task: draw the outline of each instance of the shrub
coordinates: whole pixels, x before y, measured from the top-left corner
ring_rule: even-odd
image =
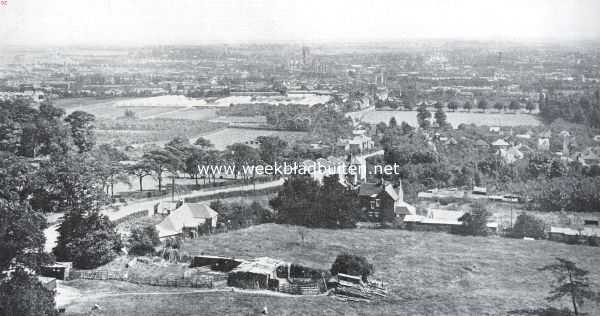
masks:
[[[35,276],[32,276],[22,268],[17,268],[11,275],[11,276],[0,281],[0,315],[38,316],[54,316],[58,314],[55,308],[54,293],[46,288],[39,282]]]
[[[344,253],[337,256],[336,259],[332,265],[331,270],[332,275],[336,275],[340,273],[352,275],[360,275],[365,282],[367,281],[367,277],[372,274],[373,270],[373,265],[369,263],[365,257]]]
[[[453,229],[451,232],[457,234],[463,235],[482,236],[487,236],[488,234],[487,221],[491,214],[487,209],[485,205],[480,203],[475,203],[472,207],[471,211],[462,216],[460,219],[462,221],[462,225]]]
[[[102,215],[98,212],[92,212],[84,215],[78,212],[72,212],[64,216],[65,218],[59,229],[60,234],[57,242],[57,246],[54,250],[57,260],[64,261],[72,261],[75,267],[83,269],[91,269],[107,263],[114,259],[121,250],[122,245],[120,237],[116,231],[115,226],[105,215]]]
[[[516,238],[521,238],[528,237],[532,238],[541,239],[545,238],[544,225],[543,221],[531,215],[526,214],[522,214],[517,217],[516,222],[512,229],[510,236]]]
[[[155,250],[155,246],[160,245],[160,241],[159,237],[158,232],[154,226],[147,226],[145,227],[136,227],[132,228],[130,237],[129,238],[129,253],[131,254],[140,256],[148,254],[153,254]]]

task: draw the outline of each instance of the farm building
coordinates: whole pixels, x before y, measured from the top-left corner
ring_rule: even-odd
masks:
[[[549,239],[555,241],[570,243],[577,243],[582,240],[589,239],[594,239],[600,245],[600,229],[596,227],[584,227],[578,230],[576,229],[565,227],[559,227],[551,226],[549,233]]]
[[[160,223],[156,226],[160,238],[174,237],[177,236],[184,238],[195,238],[205,233],[210,233],[210,231],[216,227],[218,217],[218,213],[212,209],[205,203],[185,203],[173,211]]]
[[[407,215],[404,220],[407,229],[411,230],[430,231],[441,231],[450,232],[452,228],[461,226],[463,224],[461,219],[468,213],[461,211],[446,210],[440,209],[430,209],[426,216],[418,215]],[[494,222],[490,222],[486,224],[490,232],[496,232],[498,225]]]
[[[247,289],[278,289],[280,284],[279,279],[277,276],[277,270],[279,266],[288,265],[288,264],[282,261],[266,257],[262,257],[249,261],[244,261],[229,273],[227,285]]]
[[[61,280],[69,280],[70,272],[72,268],[72,262],[56,262],[55,264],[42,266],[40,268],[40,274],[45,277],[49,277],[54,278]]]

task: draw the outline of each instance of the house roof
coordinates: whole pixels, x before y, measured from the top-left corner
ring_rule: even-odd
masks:
[[[204,203],[186,203],[175,210],[160,223],[156,226],[160,238],[175,235],[181,233],[182,228],[187,226],[188,227],[198,226],[204,224],[207,218],[216,218],[219,214]]]
[[[510,144],[506,142],[506,141],[502,139],[499,139],[495,141],[491,144],[494,146],[509,146]]]
[[[380,193],[381,191],[381,185],[376,183],[364,183],[360,185],[359,190],[359,196],[372,196]]]
[[[392,184],[387,184],[383,186],[377,183],[365,183],[360,185],[359,190],[359,196],[372,196],[377,195],[382,192],[385,192],[395,201],[399,199],[398,193],[397,193]]]
[[[243,272],[257,274],[270,274],[276,271],[277,267],[283,265],[287,265],[287,263],[283,261],[267,257],[261,257],[248,261],[244,261],[238,266],[231,271],[234,272]]]

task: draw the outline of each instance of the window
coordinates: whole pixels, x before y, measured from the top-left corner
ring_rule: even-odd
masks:
[[[376,202],[374,201],[370,201],[370,205],[371,209],[375,209],[375,206]]]
[[[379,208],[381,205],[381,201],[380,199],[376,199],[375,202],[375,207]]]

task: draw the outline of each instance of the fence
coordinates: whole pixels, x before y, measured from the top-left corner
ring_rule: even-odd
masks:
[[[69,279],[106,280],[113,280],[124,281],[137,284],[142,284],[155,286],[174,287],[210,288],[214,288],[214,283],[228,280],[227,279],[227,275],[206,275],[187,277],[170,276],[156,277],[142,277],[135,274],[121,271],[115,271],[98,269],[89,271],[83,270],[72,270]]]
[[[278,288],[279,291],[284,293],[298,295],[317,295],[323,292],[326,286],[322,280],[312,282],[299,284],[293,283],[281,284]]]

